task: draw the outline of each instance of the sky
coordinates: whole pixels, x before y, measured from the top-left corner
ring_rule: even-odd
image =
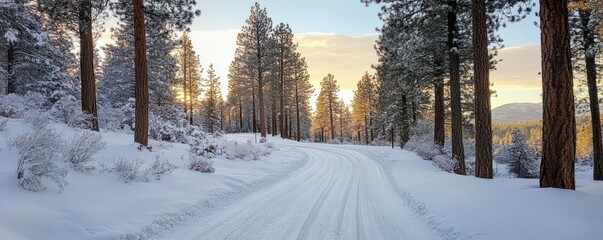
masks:
[[[368,6],[358,0],[258,0],[261,6],[266,8],[275,25],[282,22],[289,24],[295,35],[294,39],[299,45],[298,50],[307,61],[312,82],[318,94],[321,79],[329,73],[334,75],[340,86],[340,97],[347,103],[351,102],[358,81],[365,72],[374,73],[372,66],[378,62],[374,47],[375,41],[378,36],[376,28],[382,26],[382,22],[378,17],[380,5],[372,4]],[[505,42],[505,48],[499,51],[499,58],[503,60],[491,74],[492,88],[498,93],[492,99],[492,107],[514,102],[541,102],[541,91],[539,74],[540,70],[539,30],[533,23],[538,20],[534,15],[521,22],[511,24],[499,32]],[[224,0],[218,1],[200,0],[196,8],[202,11],[201,16],[196,18],[191,27],[191,39],[205,69],[212,63],[221,79],[224,94],[226,92],[228,68],[234,56],[236,45],[236,37],[249,15],[251,7],[256,1],[242,0]]]

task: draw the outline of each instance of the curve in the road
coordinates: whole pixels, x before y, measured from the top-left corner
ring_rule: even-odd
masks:
[[[190,224],[177,230],[169,239],[386,239],[440,239],[439,234],[431,229],[412,209],[408,208],[389,181],[381,165],[362,152],[337,146],[309,144],[293,144],[289,147],[295,147],[307,154],[308,160],[302,167],[283,180],[249,195],[243,199],[201,218]]]

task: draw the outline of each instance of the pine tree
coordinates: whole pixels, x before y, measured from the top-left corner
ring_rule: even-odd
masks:
[[[597,34],[597,29],[603,29],[603,25],[601,22],[603,19],[603,4],[597,4],[596,1],[572,1],[570,7],[578,13],[573,15],[570,22],[572,29],[573,64],[576,77],[580,77],[586,75],[586,82],[588,93],[589,108],[591,117],[591,128],[594,164],[593,176],[594,180],[603,180],[603,141],[601,135],[601,128],[599,102],[597,83],[597,67],[597,54],[603,51],[603,45],[601,42],[601,36]]]
[[[325,141],[324,130],[325,127],[328,127],[327,132],[330,133],[330,139],[335,139],[336,132],[334,123],[337,104],[339,100],[337,95],[339,91],[339,87],[335,78],[332,74],[328,74],[321,82],[321,89],[317,101],[317,118],[321,125],[322,140]]]
[[[3,93],[8,94],[13,93],[24,94],[29,91],[41,93],[53,104],[60,98],[68,94],[72,87],[68,82],[69,76],[62,70],[65,53],[55,46],[56,39],[46,27],[44,19],[34,6],[34,2],[26,0],[19,0],[3,3],[0,7],[0,85],[5,87]]]
[[[186,31],[181,38],[181,44],[178,55],[179,67],[178,76],[178,80],[181,86],[183,95],[182,96],[182,101],[184,105],[184,111],[187,117],[187,119],[190,125],[194,125],[194,109],[197,109],[198,105],[198,98],[201,93],[201,89],[200,85],[202,69],[201,69],[199,57],[193,49],[192,42]]]
[[[538,178],[538,170],[537,159],[533,151],[526,143],[525,135],[519,130],[517,129],[513,131],[513,135],[512,144],[506,149],[509,159],[509,172],[516,174],[517,177],[522,178]]]
[[[266,120],[265,97],[264,90],[267,72],[270,68],[270,60],[272,37],[272,20],[268,16],[265,8],[261,8],[257,1],[251,9],[250,17],[246,20],[246,24],[243,28],[237,40],[237,45],[244,48],[244,53],[250,61],[248,62],[253,70],[255,74],[254,78],[257,86],[258,92],[259,126],[262,137],[266,137]]]
[[[277,25],[274,31],[276,47],[276,58],[278,69],[279,83],[279,87],[277,92],[279,97],[279,132],[281,133],[281,137],[285,138],[289,137],[286,128],[286,117],[285,106],[288,106],[287,101],[292,89],[288,87],[291,81],[293,65],[295,62],[295,58],[296,44],[293,43],[293,38],[294,36],[288,24],[280,23],[282,24]]]
[[[541,39],[542,59],[543,105],[543,142],[540,183],[540,187],[544,188],[549,187],[568,189],[575,189],[574,169],[575,153],[575,117],[570,47],[567,0],[540,0]]]
[[[208,68],[206,83],[205,99],[202,105],[204,121],[204,126],[207,131],[211,133],[220,130],[221,115],[220,110],[221,100],[220,83],[219,78],[216,74],[212,64]]]
[[[46,1],[37,1],[42,12],[46,13],[49,18],[54,23],[65,26],[76,26],[69,29],[73,32],[78,34],[80,49],[80,71],[82,110],[92,116],[89,120],[92,124],[91,129],[97,131],[99,130],[96,97],[95,65],[94,60],[93,31],[93,23],[100,24],[103,13],[108,7],[108,0],[48,0]]]

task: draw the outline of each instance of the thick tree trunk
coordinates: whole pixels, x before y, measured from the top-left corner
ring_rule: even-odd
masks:
[[[443,80],[441,76],[437,76],[434,83],[434,93],[435,97],[434,106],[435,111],[434,114],[434,143],[440,148],[444,147],[445,137],[445,114],[444,91],[444,84]],[[442,64],[441,59],[436,59],[435,63],[437,67],[441,67]]]
[[[135,89],[136,104],[135,113],[135,142],[139,143],[144,146],[148,146],[148,109],[149,105],[148,98],[148,81],[146,48],[145,37],[146,37],[145,30],[144,10],[143,5],[143,0],[133,0],[134,8],[134,25],[135,47],[135,70],[136,74]]]
[[[13,93],[15,93],[16,89],[15,76],[13,66],[14,66],[15,58],[14,48],[13,44],[9,42],[8,44],[7,55],[7,66],[6,70],[7,74],[7,83],[5,91],[6,91],[6,95]]]
[[[475,104],[475,129],[476,133],[475,140],[475,149],[476,153],[475,162],[475,173],[476,177],[489,179],[493,179],[492,154],[492,132],[490,102],[490,95],[488,43],[485,0],[472,0],[473,37],[474,53],[474,78],[475,84],[474,88]]]
[[[598,98],[597,78],[596,67],[595,52],[590,50],[595,44],[593,33],[589,27],[589,23],[591,19],[591,10],[580,10],[579,12],[584,43],[583,50],[585,54],[586,72],[589,95],[591,116],[592,132],[594,158],[594,167],[593,176],[594,180],[603,180],[603,151],[601,133],[601,129],[600,112]]]
[[[454,173],[462,175],[465,175],[465,164],[462,131],[462,119],[461,98],[460,75],[460,64],[458,44],[457,44],[456,40],[458,36],[457,21],[457,4],[456,0],[447,1],[450,8],[448,15],[448,37],[450,77],[451,113],[452,131],[452,156],[455,162]]]
[[[92,123],[91,129],[95,131],[99,131],[98,118],[96,100],[96,86],[94,70],[94,51],[92,31],[92,3],[90,0],[80,1],[79,24],[80,48],[80,63],[81,85],[82,112],[92,115],[89,121]]]
[[[574,167],[576,135],[575,130],[575,117],[572,70],[570,47],[567,0],[540,0],[541,40],[542,63],[543,99],[543,139],[540,184],[542,188],[550,187],[566,189],[575,189]]]

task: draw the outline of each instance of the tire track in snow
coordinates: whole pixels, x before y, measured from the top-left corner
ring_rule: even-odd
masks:
[[[307,163],[288,177],[255,192],[221,209],[216,209],[206,216],[198,218],[188,226],[179,227],[175,233],[165,239],[439,239],[426,222],[404,203],[390,183],[382,166],[365,154],[358,151],[339,146],[310,144],[287,143],[282,145],[297,148],[308,156]]]

